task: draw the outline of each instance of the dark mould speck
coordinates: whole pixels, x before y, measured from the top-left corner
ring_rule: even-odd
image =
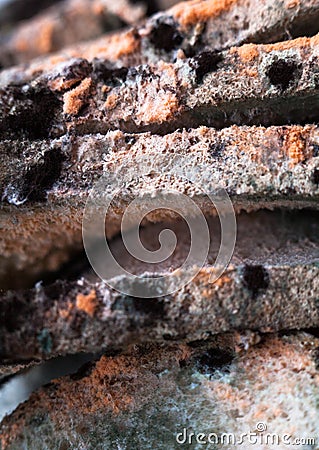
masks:
[[[196,78],[196,83],[202,83],[203,79],[205,75],[218,69],[218,64],[223,60],[223,56],[220,52],[212,51],[206,51],[201,53],[197,56],[189,60],[189,64],[191,68],[195,70]]]
[[[157,49],[162,50],[169,52],[175,49],[179,48],[183,41],[183,37],[177,29],[176,24],[174,23],[157,22],[153,27],[151,31],[149,36],[149,40],[153,46]]]
[[[4,301],[0,302],[0,329],[8,331],[6,332],[11,333],[19,329],[23,324],[26,318],[27,313],[28,309],[28,304],[27,300],[21,300],[15,296]]]
[[[72,62],[62,69],[62,72],[58,74],[66,79],[64,80],[70,80],[77,79],[81,80],[87,77],[91,74],[92,70],[92,64],[84,58],[77,58]]]
[[[116,301],[112,307],[112,310],[120,310],[131,315],[132,314],[142,315],[147,316],[153,319],[163,318],[165,314],[165,310],[164,301],[159,299],[143,298],[134,297],[126,296],[128,297],[123,297]]]
[[[245,265],[242,274],[243,284],[251,293],[253,298],[256,298],[261,290],[267,289],[269,285],[269,275],[266,269],[261,265]]]
[[[5,110],[0,111],[0,138],[15,138],[19,137],[31,139],[41,139],[49,137],[50,133],[55,117],[62,109],[62,101],[57,98],[55,94],[45,87],[35,89],[31,88],[25,91],[21,86],[10,86],[3,95],[9,105],[13,103],[16,105],[14,112],[9,112]]]
[[[125,136],[124,141],[125,139],[125,143],[131,145],[135,144],[136,140],[137,139],[133,136]]]
[[[196,359],[196,366],[198,371],[203,374],[211,375],[217,370],[229,371],[229,366],[232,361],[234,356],[231,352],[225,351],[215,348],[208,350]]]
[[[216,159],[220,158],[223,154],[225,150],[225,143],[221,142],[219,142],[215,144],[211,144],[209,148],[209,153],[212,158]]]
[[[268,77],[271,84],[284,90],[288,88],[291,83],[299,78],[301,74],[299,70],[299,64],[291,59],[286,60],[282,59],[278,59],[271,64],[266,73]]]
[[[190,137],[189,141],[191,146],[195,145],[200,142],[200,139],[199,138],[195,136],[196,137]]]
[[[46,152],[37,163],[33,164],[20,174],[17,173],[14,181],[8,184],[4,192],[2,199],[12,204],[17,205],[23,204],[27,201],[37,201],[42,202],[46,200],[47,196],[47,191],[53,187],[60,177],[62,169],[62,165],[65,157],[60,149],[53,149]]]
[[[319,186],[319,169],[315,168],[312,174],[312,182],[317,186]]]
[[[155,75],[153,71],[150,66],[146,68],[142,66],[139,67],[133,67],[129,68],[127,76],[128,79],[136,82],[136,80],[139,76],[142,80],[146,80],[150,81],[160,77],[156,73]]]
[[[115,68],[111,66],[111,65],[108,61],[102,60],[95,58],[92,63],[93,65],[93,76],[97,81],[101,81],[106,84],[112,86],[118,86],[125,82],[127,77],[128,71],[129,69],[126,67]]]

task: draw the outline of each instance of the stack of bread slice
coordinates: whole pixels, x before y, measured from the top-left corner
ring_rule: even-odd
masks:
[[[57,380],[36,392],[0,424],[1,448],[94,449],[178,448],[183,444],[209,448],[237,448],[238,442],[208,441],[229,432],[239,439],[245,434],[257,434],[259,449],[296,447],[298,438],[305,448],[317,448],[316,425],[318,421],[319,237],[319,127],[319,0],[189,0],[155,12],[145,2],[65,0],[3,33],[3,45],[0,50],[0,192],[0,373],[5,381],[25,367],[56,357],[86,352],[96,354],[95,360],[77,373]],[[193,239],[184,222],[168,208],[159,208],[143,217],[140,237],[147,250],[157,251],[162,230],[172,229],[178,243],[171,257],[156,264],[137,260],[124,246],[121,233],[126,210],[137,216],[142,205],[133,203],[136,197],[155,199],[171,187],[189,198],[206,218],[210,240],[207,258],[192,277],[193,269],[183,266]],[[119,265],[139,279],[160,276],[168,277],[170,290],[153,297],[128,295],[133,277],[122,275],[102,280],[89,264],[84,251],[82,228],[87,201],[101,176],[109,180],[105,190],[114,197],[105,215],[105,234]],[[218,249],[215,236],[221,237],[218,215],[211,198],[226,190],[236,215],[237,241],[231,258],[220,277],[212,283]],[[117,175],[131,173],[133,178],[119,187]],[[279,442],[277,448],[263,440],[271,432]],[[196,223],[193,207],[183,211]],[[254,448],[248,439],[242,448]],[[188,180],[179,174],[193,174]]]

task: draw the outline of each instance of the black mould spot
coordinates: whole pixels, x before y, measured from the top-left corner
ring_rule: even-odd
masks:
[[[17,298],[11,298],[6,301],[2,301],[0,305],[0,327],[5,330],[9,333],[13,332],[23,326],[28,310],[28,305],[27,300],[21,300]]]
[[[137,312],[141,314],[149,315],[154,319],[163,317],[164,315],[164,304],[163,300],[156,299],[140,298],[134,298],[132,299],[133,305],[134,307]]]
[[[223,154],[225,150],[225,143],[221,142],[219,142],[215,144],[210,144],[209,149],[209,153],[212,158],[216,159],[220,158]]]
[[[133,136],[125,136],[124,141],[125,139],[125,143],[131,145],[135,144],[136,140],[137,139]]]
[[[177,29],[175,24],[173,22],[172,24],[168,23],[158,22],[152,29],[149,36],[150,41],[156,49],[163,50],[169,52],[173,50],[178,48],[181,44],[183,40],[183,37]]]
[[[294,60],[288,60],[280,59],[273,62],[268,69],[266,73],[269,79],[271,84],[284,90],[287,89],[292,82],[297,79],[298,72],[299,66]]]
[[[229,366],[233,359],[233,355],[231,352],[225,351],[215,348],[207,351],[196,359],[196,366],[198,371],[203,374],[207,374],[211,375],[217,370],[229,371]]]
[[[269,285],[269,277],[268,273],[264,267],[260,265],[246,265],[243,270],[243,274],[242,274],[244,286],[251,292],[253,298],[256,298],[260,290],[267,289]]]
[[[180,309],[182,314],[188,314],[189,312],[189,310],[192,304],[192,302],[190,298],[186,297],[183,301]]]
[[[118,86],[125,82],[127,77],[128,71],[129,69],[126,67],[116,68],[112,67],[108,61],[100,60],[95,58],[93,61],[93,74],[96,79],[102,81],[106,84],[112,86]]]
[[[312,182],[317,186],[319,186],[319,169],[315,168],[312,174]]]
[[[112,310],[121,310],[125,312],[130,315],[134,315],[135,314],[147,316],[152,319],[158,319],[164,317],[165,313],[164,301],[158,299],[140,298],[127,296],[119,299],[115,303],[112,308]]]
[[[133,300],[134,306],[136,310],[137,311],[143,314],[149,314],[153,317],[162,317],[164,314],[164,304],[163,300],[142,298],[136,298],[134,299]]]
[[[191,68],[195,70],[196,78],[196,83],[202,83],[204,76],[208,73],[216,71],[218,69],[218,65],[223,59],[221,52],[206,51],[201,53],[197,56],[191,59],[189,63]]]
[[[189,58],[193,57],[200,53],[202,51],[204,44],[203,39],[203,35],[206,29],[206,23],[201,23],[201,32],[197,34],[192,37],[192,43],[187,43],[187,44],[183,46],[183,50],[186,57]]]
[[[8,185],[3,196],[3,200],[7,200],[11,204],[19,205],[24,203],[27,201],[45,201],[47,196],[47,192],[59,178],[61,174],[63,161],[64,161],[65,157],[60,149],[53,149],[46,152],[38,162],[26,169],[26,171],[20,175],[17,174],[15,181]]]
[[[42,139],[48,137],[56,114],[62,107],[62,103],[52,92],[45,88],[35,90],[30,88],[26,92],[20,87],[10,87],[4,95],[9,98],[9,102],[16,105],[13,112],[5,113],[1,121],[0,128],[0,137],[22,137],[32,139]]]
[[[59,75],[61,78],[61,76],[65,78],[65,80],[70,80],[77,79],[81,80],[87,77],[91,74],[92,70],[92,64],[87,61],[88,60],[81,58],[77,58],[79,59],[76,59],[65,67]]]
[[[151,81],[159,78],[159,75],[155,74],[150,67],[145,68],[141,66],[137,68],[135,67],[130,68],[128,72],[127,78],[132,81],[136,82],[136,79],[139,78],[144,81]]]
[[[43,292],[43,301],[47,299],[50,303],[52,300],[56,301],[64,294],[65,296],[66,292],[64,288],[63,290],[63,281],[59,280],[47,285],[45,285],[41,283],[41,288]]]
[[[190,137],[189,141],[191,146],[195,145],[200,142],[200,139],[197,137]]]
[[[313,154],[314,157],[318,157],[319,155],[319,145],[317,144],[312,144]]]

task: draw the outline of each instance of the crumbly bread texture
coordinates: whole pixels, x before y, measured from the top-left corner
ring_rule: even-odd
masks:
[[[221,188],[227,189],[236,211],[244,210],[249,211],[265,208],[317,208],[319,192],[319,130],[315,125],[306,126],[262,127],[240,127],[234,126],[217,131],[211,128],[201,127],[197,129],[179,131],[163,136],[144,134],[126,134],[119,131],[110,132],[105,135],[66,136],[50,140],[3,140],[0,144],[0,152],[3,169],[0,175],[0,186],[2,235],[0,240],[1,258],[0,278],[3,287],[19,286],[41,277],[41,273],[55,271],[82,247],[82,218],[86,200],[96,181],[103,175],[109,178],[107,192],[111,197],[117,185],[120,189],[116,196],[116,205],[110,207],[106,218],[108,238],[119,232],[121,217],[130,201],[143,195],[150,195],[156,189],[163,191],[173,188],[187,195],[209,215],[216,213],[214,205],[207,195],[212,195]],[[164,220],[170,213],[166,210],[160,210],[152,220]],[[186,204],[185,214],[191,214]]]
[[[215,439],[231,432],[235,439],[257,432],[258,450],[284,449],[282,436],[290,436],[291,450],[297,438],[318,439],[319,325],[319,247],[318,243],[319,129],[316,125],[319,109],[319,0],[192,0],[172,6],[169,0],[148,4],[125,0],[65,0],[1,37],[0,65],[8,68],[0,71],[0,344],[0,382],[33,364],[59,356],[88,352],[104,356],[71,375],[53,381],[36,392],[0,424],[0,449],[35,449],[178,449],[183,438],[195,449],[203,448],[192,433],[214,433]],[[188,196],[208,219],[210,246],[202,266],[184,266],[192,241],[187,224],[172,212],[161,208],[148,214],[141,223],[140,238],[150,252],[158,249],[162,230],[172,229],[178,242],[172,255],[158,264],[145,263],[129,254],[118,234],[125,209],[136,197],[143,201],[130,210],[132,220],[141,208],[172,188]],[[139,276],[138,282],[127,275],[108,275],[113,287],[94,273],[83,254],[81,228],[84,209],[90,190],[101,176],[106,177],[93,199],[101,210],[106,199],[113,197],[104,225],[113,255],[125,270]],[[219,219],[208,195],[218,195],[220,187],[227,190],[237,214],[237,243],[231,262],[217,282],[212,282],[220,239]],[[145,299],[155,277],[166,275],[166,282],[156,284],[157,296]],[[173,7],[140,22],[141,17],[161,7],[160,2]],[[207,448],[231,450],[239,445],[222,441]],[[81,43],[126,23],[133,26]],[[265,441],[259,425],[279,442]],[[257,448],[243,438],[242,449]],[[198,219],[191,207],[183,215]],[[315,448],[319,441],[307,442],[308,448]]]
[[[1,426],[2,450],[25,448],[41,449],[82,448],[90,449],[125,448],[129,450],[139,448],[181,448],[176,439],[183,440],[183,428],[187,429],[187,440],[191,432],[208,434],[213,433],[221,438],[222,433],[233,433],[238,440],[244,433],[257,433],[260,450],[287,448],[282,440],[284,435],[290,435],[292,440],[305,437],[316,439],[318,412],[318,339],[307,333],[262,336],[254,340],[252,336],[243,335],[229,336],[204,344],[155,346],[136,346],[125,354],[114,356],[103,356],[99,361],[85,366],[76,374],[56,380],[35,393],[12,414],[4,419]],[[280,440],[277,446],[266,440],[267,432],[278,436]],[[221,441],[218,448],[231,449],[239,447]],[[263,432],[257,427],[264,423],[267,429]],[[245,448],[255,448],[247,440]],[[201,448],[193,439],[194,448]]]
[[[46,60],[43,65],[53,64],[58,59],[67,60],[72,57],[81,57],[88,58],[93,55],[116,61],[120,59],[123,65],[139,64],[161,60],[173,61],[178,54],[188,57],[193,56],[203,51],[217,51],[245,43],[266,43],[280,41],[287,38],[312,35],[318,32],[319,7],[316,0],[293,1],[289,0],[267,0],[259,3],[254,0],[194,0],[180,3],[165,11],[154,15],[142,24],[136,25],[127,31],[119,32],[112,36],[106,35],[100,39],[87,45],[81,44],[63,51],[61,54]],[[118,25],[112,13],[123,19],[126,23],[130,23],[141,14],[141,6],[137,5],[129,5],[129,1],[94,0],[88,8],[87,15],[83,14],[83,6],[88,0],[69,0],[66,7],[56,6],[50,14],[45,13],[25,24],[9,40],[5,41],[0,56],[1,65],[6,66],[28,61],[32,56],[41,55],[54,50],[75,40],[70,32],[62,27],[54,16],[54,10],[58,11],[61,23],[68,23],[73,15],[86,26],[84,30],[71,23],[70,31],[81,40],[92,37],[102,32],[104,22],[114,27]],[[30,63],[34,70],[42,65]],[[162,5],[154,4],[153,11]]]
[[[160,61],[153,64],[131,67],[115,67],[107,61],[108,56],[94,49],[92,53],[74,54],[75,59],[68,58],[52,68],[41,64],[33,69],[20,68],[1,74],[3,87],[0,91],[0,137],[12,139],[18,136],[34,139],[58,137],[66,133],[78,135],[100,133],[105,134],[108,130],[117,129],[128,132],[148,131],[162,135],[180,128],[196,127],[202,125],[224,128],[233,124],[242,125],[269,125],[303,124],[315,121],[318,113],[318,68],[319,34],[311,38],[300,38],[275,44],[261,45],[249,44],[222,52],[202,52],[191,58],[177,58],[175,63]],[[105,50],[115,50],[111,43]]]
[[[101,280],[92,270],[81,269],[71,277],[67,272],[61,271],[61,279],[53,283],[37,284],[34,289],[9,291],[0,294],[1,356],[7,362],[16,362],[31,358],[50,358],[57,355],[81,352],[97,352],[101,349],[118,349],[134,343],[175,341],[186,342],[203,339],[215,334],[233,330],[247,329],[265,331],[319,327],[318,306],[319,284],[318,215],[311,212],[287,213],[277,212],[241,214],[238,218],[238,237],[234,255],[228,268],[216,282],[212,284],[212,278],[215,273],[213,265],[219,248],[218,219],[211,219],[210,224],[213,238],[206,262],[196,275],[192,268],[182,266],[190,250],[188,228],[185,223],[175,221],[144,226],[141,232],[141,239],[144,246],[154,252],[158,245],[157,238],[162,230],[168,228],[174,232],[177,240],[177,246],[173,254],[161,264],[144,263],[137,261],[126,251],[120,238],[113,240],[110,245],[112,253],[120,265],[130,273],[141,276],[138,288],[144,292],[152,292],[150,281],[142,280],[147,276],[167,276],[166,282],[157,284],[158,297],[152,298],[140,298],[132,290],[132,295],[121,294],[132,284],[131,277],[121,275],[110,280],[117,291]],[[161,289],[173,292],[162,297]]]

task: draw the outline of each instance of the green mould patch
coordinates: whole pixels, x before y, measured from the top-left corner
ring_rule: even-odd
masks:
[[[52,338],[50,333],[47,329],[44,329],[38,334],[37,339],[38,343],[39,343],[41,353],[50,354],[52,350],[53,343],[52,342]]]

